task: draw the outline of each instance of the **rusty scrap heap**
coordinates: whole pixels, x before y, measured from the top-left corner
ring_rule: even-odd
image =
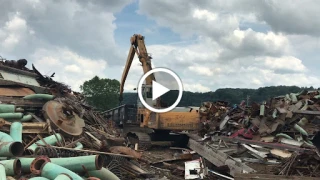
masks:
[[[291,176],[300,179],[307,179],[307,177],[315,177],[320,178],[320,155],[319,151],[320,145],[320,91],[303,91],[299,93],[293,93],[278,97],[271,98],[268,102],[254,103],[250,106],[246,106],[244,102],[238,105],[228,107],[226,103],[216,102],[205,102],[199,109],[205,126],[198,132],[199,136],[190,134],[189,147],[194,150],[213,164],[219,168],[228,167],[222,171],[235,177],[235,179],[265,178],[269,176],[270,178],[282,178],[285,176]]]
[[[8,179],[33,180],[92,179],[96,180],[139,179],[250,179],[258,178],[271,179],[315,179],[320,178],[320,91],[305,91],[274,98],[260,104],[254,103],[247,107],[244,101],[237,105],[230,106],[226,101],[204,102],[199,109],[200,120],[204,123],[198,133],[188,132],[178,132],[189,136],[188,148],[170,147],[172,142],[152,142],[153,149],[141,152],[138,148],[140,144],[135,144],[135,150],[129,148],[114,122],[106,119],[101,113],[96,111],[86,103],[83,96],[79,93],[72,91],[68,86],[53,80],[54,73],[50,76],[43,76],[32,64],[32,70],[25,67],[28,62],[24,59],[16,61],[12,60],[0,60],[0,180]]]
[[[126,174],[123,170],[121,164],[126,164],[126,168],[130,167],[132,174],[138,172],[131,169],[142,170],[132,163],[131,159],[136,159],[139,153],[133,154],[128,147],[116,146],[123,144],[123,140],[119,135],[118,130],[114,128],[112,123],[105,120],[100,113],[94,111],[92,107],[88,106],[85,102],[81,94],[74,92],[67,86],[61,83],[55,81],[50,77],[44,76],[32,65],[32,70],[25,67],[27,61],[23,59],[18,61],[10,60],[4,60],[0,61],[0,166],[0,180],[9,179],[71,179],[75,180],[80,179],[126,179]]]

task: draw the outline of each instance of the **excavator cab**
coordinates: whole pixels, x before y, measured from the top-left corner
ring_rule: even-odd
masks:
[[[152,85],[148,85],[144,84],[142,86],[142,94],[143,98],[147,104],[148,104],[153,107],[156,107],[157,105],[157,100],[152,100]],[[144,107],[141,102],[140,104]],[[139,99],[138,97],[138,101],[140,101]]]

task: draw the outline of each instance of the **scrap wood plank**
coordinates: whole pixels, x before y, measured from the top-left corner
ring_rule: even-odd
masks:
[[[275,180],[273,179],[280,180],[318,180],[319,178],[312,177],[298,176],[284,176],[280,175],[264,174],[252,174],[236,173],[234,177],[234,180],[257,180],[255,179],[264,180]]]
[[[250,173],[251,172],[255,172],[255,170],[244,164],[240,163],[236,161],[231,157],[224,153],[219,150],[214,150],[208,146],[207,145],[203,145],[202,143],[190,138],[189,140],[188,147],[193,150],[213,164],[218,167],[226,165],[229,167],[230,171],[230,175],[234,176],[234,174],[238,172],[239,173],[246,172]],[[200,139],[200,138],[201,137],[197,138]]]

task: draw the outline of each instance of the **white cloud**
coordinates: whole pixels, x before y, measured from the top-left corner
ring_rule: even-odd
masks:
[[[80,73],[81,71],[80,67],[74,64],[70,65],[65,66],[64,70],[67,72],[76,73]]]
[[[165,65],[180,74],[182,80],[190,87],[191,84],[198,84],[208,87],[212,90],[227,87],[257,88],[263,86],[277,85],[320,86],[320,81],[316,79],[315,72],[309,72],[310,62],[304,53],[311,49],[313,53],[320,51],[319,40],[309,36],[315,36],[315,31],[309,28],[313,24],[308,21],[308,17],[312,18],[312,22],[320,25],[319,18],[315,17],[314,8],[316,3],[310,1],[305,5],[289,1],[255,1],[251,0],[233,1],[226,0],[208,1],[164,1],[152,2],[145,0],[139,0],[139,12],[156,21],[158,25],[168,27],[185,38],[193,36],[197,37],[197,42],[186,45],[155,45],[147,48],[154,53],[155,65]],[[294,19],[299,19],[299,23]],[[170,7],[179,7],[177,9]]]
[[[285,57],[277,58],[267,57],[265,60],[265,66],[275,70],[293,71],[296,72],[304,72],[308,69],[303,65],[301,60],[291,56],[287,56],[289,57]]]
[[[317,55],[320,49],[319,41],[320,23],[317,13],[318,2],[306,0],[306,2],[241,0],[237,1],[224,0],[208,1],[159,1],[139,0],[139,13],[156,22],[158,26],[142,28],[148,37],[158,34],[164,26],[180,35],[183,43],[157,44],[150,45],[146,42],[148,51],[153,57],[153,67],[167,67],[178,73],[184,84],[186,90],[197,91],[207,91],[225,87],[257,87],[269,85],[283,85],[320,86],[318,71],[312,71],[317,65],[309,60],[312,54]],[[126,59],[127,52],[121,52],[114,37],[117,26],[114,13],[118,13],[131,0],[107,1],[100,0],[94,1],[49,1],[29,0],[25,1],[9,0],[1,2],[5,8],[0,13],[0,48],[3,54],[9,54],[14,57],[19,58],[23,57],[34,63],[37,68],[43,73],[49,75],[56,71],[56,80],[60,80],[70,85],[77,90],[80,84],[96,75],[103,77],[120,79],[125,64],[122,60]],[[136,87],[138,81],[143,73],[139,60],[135,57],[124,88],[129,91]]]
[[[40,49],[35,52],[32,56],[33,59],[37,59],[34,62],[35,67],[44,75],[50,75],[54,72],[56,73],[54,79],[55,80],[60,81],[71,86],[73,90],[78,91],[80,86],[83,82],[92,78],[96,75],[102,78],[106,78],[105,72],[107,67],[107,63],[104,60],[86,58],[79,55],[78,54],[67,49],[63,49],[54,49],[48,50]]]
[[[101,77],[113,77],[112,74],[108,76],[106,70],[109,64],[115,65],[119,65],[118,58],[126,59],[120,51],[114,39],[114,32],[116,28],[114,13],[118,12],[132,0],[124,0],[110,1],[98,0],[90,2],[84,1],[76,1],[70,0],[62,1],[46,0],[48,1],[30,0],[23,1],[13,0],[5,0],[0,3],[3,8],[0,12],[0,55],[6,58],[4,55],[8,55],[13,59],[25,58],[29,61],[28,66],[33,62],[38,70],[46,75],[50,75],[55,72],[55,80],[61,81],[71,86],[75,90],[79,90],[79,86],[86,80],[88,80],[97,75]],[[111,67],[108,72],[114,71]]]
[[[6,52],[12,52],[19,42],[24,40],[27,32],[27,25],[26,20],[20,17],[21,16],[19,12],[17,12],[13,15],[6,21],[4,26],[2,27],[0,27],[0,49],[4,50]]]
[[[201,20],[206,20],[210,22],[211,21],[213,21],[217,19],[218,17],[218,15],[214,13],[207,11],[209,10],[204,10],[196,9],[195,11],[194,9],[193,17]]]
[[[210,88],[202,85],[203,84],[196,83],[198,84],[190,84],[184,83],[183,86],[185,91],[200,92],[206,92],[210,91]]]

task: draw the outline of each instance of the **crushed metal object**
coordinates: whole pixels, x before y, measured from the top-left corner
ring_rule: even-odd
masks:
[[[50,120],[50,122],[54,123],[51,125],[55,125],[58,128],[65,133],[69,135],[78,136],[82,134],[83,132],[83,127],[85,126],[84,121],[84,120],[80,118],[80,117],[64,104],[60,103],[56,101],[49,101],[43,106],[44,116],[45,118]]]

